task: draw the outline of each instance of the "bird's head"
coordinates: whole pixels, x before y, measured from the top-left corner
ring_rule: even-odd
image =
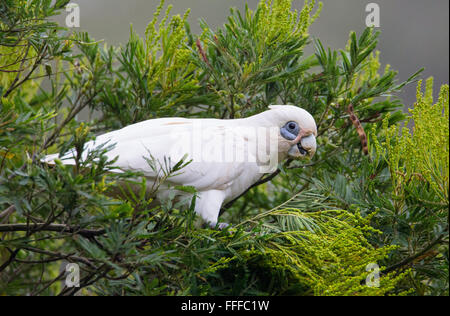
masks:
[[[311,114],[299,107],[287,105],[273,105],[268,112],[273,124],[275,124],[279,128],[278,143],[278,149],[279,153],[286,157],[293,158],[312,158],[316,151],[316,143],[317,129],[315,121]]]

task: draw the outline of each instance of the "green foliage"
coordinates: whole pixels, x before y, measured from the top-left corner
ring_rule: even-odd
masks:
[[[117,66],[111,64],[108,68],[113,79],[108,81],[102,90],[99,102],[91,107],[102,111],[105,115],[102,121],[117,127],[117,118],[122,126],[124,126],[147,119],[157,117],[175,115],[175,113],[185,113],[188,107],[208,100],[207,97],[200,96],[197,92],[200,88],[198,84],[198,80],[194,74],[195,66],[189,57],[190,53],[186,45],[187,40],[185,25],[189,11],[182,17],[177,15],[169,18],[171,6],[169,6],[158,28],[156,25],[164,2],[162,1],[145,32],[145,38],[141,39],[132,29],[128,43],[116,53],[119,62]],[[100,58],[107,53],[98,49],[89,53],[92,57],[98,54]],[[107,56],[108,62],[112,58],[110,52]]]
[[[236,295],[250,294],[329,295],[384,295],[391,291],[403,276],[385,276],[381,278],[379,287],[370,287],[365,284],[368,274],[366,270],[369,265],[385,258],[393,247],[387,247],[376,249],[368,243],[365,237],[372,230],[368,225],[369,221],[355,214],[340,210],[303,213],[296,209],[280,209],[264,213],[264,216],[255,216],[260,220],[267,216],[275,219],[261,224],[261,232],[255,236],[251,236],[258,244],[236,254],[233,261],[224,268],[218,278],[219,284],[223,286],[223,278],[233,278],[234,284],[233,289],[226,289],[224,294],[230,291]],[[242,292],[236,292],[235,288],[242,289],[242,282],[249,284],[248,293]],[[258,292],[262,289],[268,289],[263,292]],[[253,222],[253,218],[246,222]]]
[[[303,72],[311,67],[314,63],[313,58],[302,59],[303,49],[308,40],[307,31],[309,26],[316,17],[309,17],[316,1],[306,3],[304,8],[299,15],[295,12],[290,12],[291,1],[261,1],[256,11],[252,12],[246,5],[244,14],[232,8],[228,21],[223,28],[214,33],[204,22],[200,23],[204,32],[196,44],[198,51],[194,51],[198,66],[204,70],[203,83],[207,88],[220,98],[220,107],[214,109],[215,115],[224,118],[234,118],[253,113],[276,101],[280,91],[279,81],[286,78],[301,77]]]
[[[448,295],[448,243],[445,245],[445,238],[448,238],[449,178],[449,106],[448,85],[441,86],[438,103],[433,104],[433,79],[429,78],[426,83],[425,94],[421,94],[421,81],[417,89],[417,101],[410,111],[409,124],[413,126],[411,132],[407,127],[403,127],[400,132],[397,126],[388,127],[386,121],[383,124],[383,141],[373,133],[372,139],[375,150],[372,168],[379,172],[384,168],[389,170],[389,183],[391,191],[388,208],[390,215],[383,218],[394,229],[390,234],[396,243],[401,245],[400,251],[408,254],[410,260],[416,268],[414,278],[417,291],[423,294],[442,294],[445,290]],[[444,284],[440,284],[445,279]]]
[[[67,53],[68,49],[65,41],[64,43],[62,34],[57,32],[62,29],[54,22],[50,22],[47,18],[59,14],[61,10],[69,1],[67,0],[57,0],[52,6],[52,1],[46,0],[34,1],[16,0],[4,0],[0,5],[1,20],[0,27],[0,38],[1,48],[0,61],[2,76],[0,80],[0,95],[5,97],[14,91],[17,92],[16,88],[25,83],[37,86],[39,82],[31,81],[27,80],[41,64],[45,63],[49,60]]]
[[[368,28],[359,37],[352,31],[346,48],[336,51],[326,48],[318,38],[311,42],[308,29],[320,12],[321,5],[309,0],[300,12],[291,11],[291,1],[261,1],[255,11],[232,9],[226,24],[214,32],[202,21],[202,35],[191,34],[187,14],[170,16],[171,6],[162,15],[163,1],[158,7],[142,38],[131,29],[129,41],[123,46],[113,47],[94,40],[86,33],[70,33],[47,19],[60,12],[68,2],[39,0],[20,1],[4,0],[0,7],[0,295],[73,295],[78,289],[64,287],[64,262],[74,262],[81,266],[81,293],[107,295],[345,295],[448,294],[448,102],[448,87],[443,87],[438,102],[433,106],[430,80],[424,95],[418,93],[418,101],[409,118],[415,129],[411,134],[405,126],[400,133],[399,124],[405,117],[394,94],[417,77],[418,72],[401,84],[396,81],[396,72],[387,67],[380,72],[379,54],[376,50],[378,33]],[[147,184],[138,173],[117,174],[105,155],[110,148],[100,147],[90,153],[87,161],[79,159],[84,144],[98,134],[151,118],[171,116],[230,118],[247,117],[277,103],[302,106],[316,118],[319,131],[317,154],[312,162],[286,161],[274,174],[266,176],[242,197],[226,206],[224,218],[233,224],[231,230],[219,231],[197,227],[193,200],[176,201],[171,197],[157,205],[146,194]],[[40,161],[48,153],[68,151],[73,147],[77,152],[75,166],[47,165]],[[171,174],[181,171],[187,162],[180,161],[174,169],[149,157],[148,164],[165,175],[152,186],[156,191]],[[380,287],[371,287],[365,283],[372,263],[381,266]],[[84,111],[92,114],[86,122],[77,121],[77,116]],[[367,140],[366,131],[371,131],[368,157],[363,154]],[[316,54],[304,56],[304,47],[314,45]],[[176,189],[195,194],[195,188],[180,187]]]
[[[301,295],[381,295],[390,293],[404,276],[381,276],[380,287],[370,287],[363,284],[369,274],[366,270],[367,265],[382,259],[391,251],[393,247],[388,247],[376,249],[367,242],[365,237],[371,230],[366,219],[345,211],[329,211],[310,213],[303,213],[294,209],[281,209],[271,211],[242,223],[233,233],[192,228],[187,219],[186,214],[172,214],[168,222],[174,224],[164,232],[156,228],[158,224],[151,221],[146,225],[142,225],[139,236],[135,236],[140,242],[136,250],[124,256],[121,262],[116,264],[110,276],[126,276],[126,282],[99,282],[94,291],[100,294],[111,294],[132,295],[141,294],[154,295],[158,294],[223,295],[274,295],[278,294]],[[94,245],[86,243],[82,246],[92,253],[103,253]],[[133,265],[136,271],[128,277],[125,265]],[[138,253],[151,246],[152,254],[148,256]],[[107,240],[99,237],[99,241],[106,244]],[[118,231],[127,227],[115,226]]]

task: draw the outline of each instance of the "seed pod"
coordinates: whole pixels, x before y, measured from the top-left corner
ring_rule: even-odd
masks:
[[[355,114],[354,109],[352,104],[349,104],[347,111],[349,115],[350,120],[355,127],[359,136],[364,154],[368,156],[368,147],[367,136],[359,120]]]

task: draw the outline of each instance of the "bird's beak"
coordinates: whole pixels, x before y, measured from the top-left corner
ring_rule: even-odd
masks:
[[[317,145],[315,136],[311,134],[311,135],[304,137],[301,138],[299,142],[293,145],[288,152],[288,155],[292,158],[302,158],[307,156],[311,159],[313,157],[316,151],[316,147]]]

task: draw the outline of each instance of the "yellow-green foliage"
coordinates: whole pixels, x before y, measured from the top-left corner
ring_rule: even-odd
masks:
[[[263,223],[260,234],[251,233],[246,238],[264,241],[260,244],[255,243],[248,249],[241,249],[234,258],[236,263],[230,262],[229,258],[222,258],[202,273],[225,269],[239,270],[243,265],[248,267],[252,271],[259,271],[258,279],[268,283],[268,292],[274,291],[278,294],[327,295],[385,295],[392,291],[397,283],[404,278],[404,274],[394,276],[393,274],[381,275],[378,286],[369,286],[365,284],[366,279],[373,270],[369,269],[372,264],[380,264],[395,247],[391,246],[375,248],[365,238],[370,234],[379,232],[370,227],[369,223],[372,216],[364,218],[358,213],[352,213],[342,210],[334,210],[305,213],[295,209],[280,209],[259,215],[246,222],[253,222],[264,217],[275,217],[277,222],[273,224]]]
[[[183,17],[176,15],[169,17],[173,5],[169,5],[158,27],[157,24],[165,0],[162,0],[156,11],[152,20],[148,25],[145,32],[145,61],[149,68],[148,77],[149,90],[162,89],[162,96],[178,92],[187,92],[190,90],[198,88],[196,79],[190,79],[189,74],[193,72],[195,66],[189,61],[190,51],[186,48],[187,38],[187,34],[185,26],[186,21],[189,14],[189,10],[186,11]],[[183,101],[178,99],[167,106]]]
[[[33,64],[33,59],[36,54],[33,47],[27,45],[27,38],[23,38],[17,45],[6,46],[0,46],[0,66],[2,71],[0,73],[0,86],[9,87],[14,80],[18,73],[20,69],[25,69]],[[8,26],[0,22],[0,33],[7,29]],[[26,1],[20,1],[23,3]]]
[[[35,18],[24,22],[21,28],[25,29],[30,26],[30,31],[26,32],[13,46],[10,42],[8,45],[0,45],[0,86],[5,90],[15,83],[23,79],[23,73],[29,71],[35,64],[38,54],[36,47],[30,43],[36,35],[33,31],[33,27],[37,29],[40,25],[46,25],[48,22],[40,18]],[[29,14],[36,14],[40,16],[44,9],[38,6],[33,1],[19,0],[15,5],[15,7],[20,7],[21,14],[25,16]],[[34,95],[39,86],[40,82],[39,80],[26,81],[26,87],[30,87],[34,90],[29,95]],[[0,20],[0,32],[8,32],[10,27],[6,22]],[[36,67],[40,70],[42,67]],[[2,94],[0,88],[0,97]],[[14,91],[13,95],[18,92]],[[13,38],[9,39],[13,42]],[[36,74],[39,75],[39,71]]]
[[[319,6],[315,13],[311,16],[313,10],[317,1],[314,0],[310,1],[306,0],[303,8],[300,13],[291,10],[292,0],[266,0],[259,3],[257,11],[261,18],[258,21],[258,25],[259,35],[268,45],[274,41],[278,41],[293,37],[304,36],[308,34],[309,27],[319,15],[322,8],[322,2],[319,3]]]
[[[448,201],[449,175],[449,86],[445,85],[441,87],[438,102],[433,105],[433,79],[429,78],[426,83],[425,96],[421,92],[421,83],[419,83],[417,90],[417,101],[413,109],[410,110],[411,115],[410,119],[414,125],[413,132],[405,137],[410,146],[405,153],[405,169],[406,174],[412,174],[417,173],[424,177],[438,196],[443,200]]]
[[[420,81],[417,88],[417,101],[410,111],[408,125],[412,126],[412,130],[406,126],[401,129],[396,125],[388,127],[387,119],[382,123],[386,141],[382,141],[372,132],[372,141],[375,148],[377,157],[382,157],[388,163],[393,184],[393,193],[400,208],[406,192],[411,190],[412,186],[423,186],[427,184],[438,199],[431,202],[448,205],[449,174],[449,85],[442,85],[437,103],[433,104],[433,79],[429,78],[426,82],[425,93],[422,93],[422,82]]]

